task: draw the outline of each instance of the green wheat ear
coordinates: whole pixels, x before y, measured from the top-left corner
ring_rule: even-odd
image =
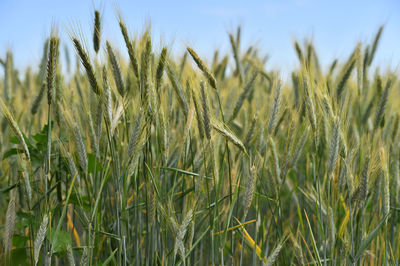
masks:
[[[242,84],[244,77],[244,75],[243,70],[240,58],[239,51],[240,32],[239,30],[237,37],[237,38],[236,42],[232,34],[229,34],[230,41],[232,48],[233,53],[236,65],[236,72],[238,73],[239,79]]]
[[[55,87],[55,74],[57,66],[58,57],[59,51],[59,39],[56,37],[51,37],[50,40],[49,57],[47,67],[47,95],[48,105],[51,105],[52,100],[53,96],[53,92]]]
[[[275,128],[277,121],[279,111],[281,103],[281,82],[278,80],[275,85],[276,90],[274,98],[272,107],[271,109],[267,127],[269,135],[270,134],[271,134]]]
[[[166,62],[167,52],[167,47],[163,47],[161,54],[159,58],[159,61],[156,72],[156,91],[159,92],[161,85],[162,78],[164,71]]]
[[[199,68],[207,79],[211,87],[217,90],[217,83],[215,78],[212,74],[211,72],[206,65],[200,58],[197,54],[192,48],[188,47],[187,46],[187,51],[189,52],[193,59],[196,63]]]
[[[210,109],[208,103],[208,96],[206,91],[205,88],[204,82],[201,82],[200,84],[201,100],[203,114],[202,123],[203,121],[203,126],[206,138],[209,140],[211,139],[211,135],[210,116]]]
[[[22,146],[25,157],[29,162],[30,160],[30,153],[26,142],[21,130],[20,129],[17,123],[7,106],[1,98],[0,99],[0,106],[4,117],[9,125],[16,136],[19,142]]]
[[[125,88],[122,77],[121,69],[117,59],[111,46],[109,42],[107,40],[106,45],[108,54],[114,78],[115,83],[119,92],[121,96],[124,96],[125,92]]]
[[[100,88],[99,86],[96,78],[94,69],[90,62],[89,58],[86,52],[77,38],[73,37],[72,41],[79,56],[82,64],[84,66],[91,88],[95,94],[100,95]]]
[[[230,119],[231,120],[235,119],[239,112],[244,102],[251,92],[253,90],[254,84],[258,74],[256,71],[251,78],[249,82],[248,82],[244,88],[242,93],[240,94],[239,98],[236,103],[234,108],[233,111],[232,115]]]
[[[94,21],[93,40],[93,48],[97,54],[100,48],[101,34],[101,23],[100,12],[97,10],[95,10],[94,17]]]
[[[341,96],[345,87],[346,83],[349,79],[353,69],[354,69],[356,61],[354,58],[355,57],[351,57],[347,63],[344,68],[343,74],[341,79],[340,79],[336,88],[337,97],[339,100]]]
[[[370,66],[373,60],[379,43],[382,33],[384,29],[384,25],[380,26],[376,35],[373,42],[372,46],[371,51],[368,57],[368,66]]]
[[[389,94],[389,91],[392,85],[392,83],[391,79],[389,79],[386,84],[385,89],[383,93],[380,98],[376,113],[374,121],[374,129],[376,130],[379,126],[383,118],[387,103]]]
[[[124,39],[130,60],[131,66],[132,64],[133,71],[137,79],[138,77],[139,79],[139,69],[137,55],[133,44],[130,39],[126,26],[122,20],[122,18],[120,18],[119,23],[120,29]]]

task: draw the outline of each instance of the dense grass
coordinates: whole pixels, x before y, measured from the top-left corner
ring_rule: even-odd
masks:
[[[61,56],[68,56],[55,32],[46,41],[38,73],[28,70],[22,76],[15,70],[11,52],[1,58],[4,74],[0,95],[3,114],[0,135],[0,185],[1,236],[0,264],[105,265],[208,265],[212,264],[243,265],[310,265],[395,265],[400,255],[399,207],[399,89],[396,73],[371,68],[382,28],[370,44],[358,44],[346,61],[334,61],[329,69],[320,69],[316,50],[311,42],[293,45],[299,57],[299,67],[292,72],[288,82],[276,71],[266,66],[266,58],[255,46],[241,47],[240,29],[229,37],[233,53],[224,55],[217,50],[212,61],[202,60],[190,46],[182,57],[172,56],[168,47],[159,50],[153,48],[149,30],[137,37],[132,37],[121,19],[120,26],[127,47],[114,47],[112,40],[106,41],[101,34],[101,19],[97,12],[93,29],[93,45],[83,46],[84,41],[72,34],[71,41],[80,60],[75,69],[67,59],[61,73]],[[129,62],[118,56],[121,49],[128,49]]]

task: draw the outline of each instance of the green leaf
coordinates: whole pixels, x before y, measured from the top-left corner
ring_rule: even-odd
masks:
[[[47,136],[43,134],[39,133],[32,136],[32,138],[38,143],[43,144],[47,144]]]
[[[26,242],[29,238],[27,236],[19,235],[13,235],[12,240],[12,242],[13,246],[18,247],[24,247]]]
[[[377,235],[380,229],[385,223],[387,219],[390,214],[390,212],[381,219],[379,223],[376,227],[366,238],[362,240],[359,250],[357,251],[355,256],[354,261],[358,261],[364,252],[372,241]]]
[[[45,124],[42,129],[40,133],[41,134],[47,136],[48,130],[48,124]],[[51,125],[52,127],[53,125],[52,121],[51,123],[50,121]]]
[[[88,172],[93,174],[95,171],[96,169],[96,172],[101,172],[103,169],[101,165],[97,159],[96,161],[96,156],[94,154],[90,153],[89,155],[88,153]]]
[[[111,254],[102,264],[102,266],[105,266],[109,264],[114,258],[114,256],[117,250],[117,247]]]
[[[160,169],[171,171],[177,172],[185,175],[194,176],[198,177],[201,176],[197,173],[195,173],[181,169],[170,167],[160,167]],[[203,178],[212,180],[212,178],[210,177],[202,176]]]
[[[18,183],[16,183],[8,187],[0,189],[0,193],[6,193],[4,194],[8,193],[8,192],[16,187],[17,187]]]
[[[33,224],[37,224],[37,217],[34,215],[27,212],[18,211],[16,214],[19,219],[18,218],[19,222],[17,224],[22,230],[26,227],[27,227]]]
[[[13,248],[11,251],[11,264],[9,265],[29,265],[29,263],[27,261],[28,257],[27,256],[27,249],[24,247],[20,248]]]
[[[13,148],[4,153],[3,158],[3,160],[7,159],[7,158],[17,154],[23,154],[24,151],[21,149],[15,148]]]
[[[20,144],[19,140],[18,139],[16,136],[11,136],[10,138],[10,142],[14,144]],[[29,148],[32,147],[32,146],[29,139],[23,132],[22,134],[24,139],[26,143]]]
[[[74,204],[81,207],[87,211],[90,211],[91,207],[89,197],[87,196],[82,196],[78,194],[74,193],[72,193],[69,202],[72,204]]]
[[[11,136],[9,140],[11,142],[9,143],[15,144],[19,144],[19,141],[17,137],[13,135],[14,136]]]
[[[54,229],[48,231],[48,238],[50,241],[54,246],[52,251],[60,257],[67,255],[66,254],[68,245],[72,245],[72,240],[70,234],[64,231],[60,230],[57,231],[54,227]]]

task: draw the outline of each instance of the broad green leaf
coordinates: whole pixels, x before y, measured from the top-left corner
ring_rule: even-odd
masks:
[[[3,160],[4,160],[14,155],[19,154],[23,154],[24,151],[21,149],[15,148],[11,148],[13,149],[10,149],[6,152],[5,152],[3,156]]]
[[[93,174],[95,171],[96,169],[96,172],[101,172],[103,169],[101,165],[97,159],[96,161],[96,156],[94,154],[90,153],[89,155],[88,153],[88,172]]]
[[[53,245],[53,252],[59,256],[60,257],[65,256],[67,251],[67,247],[72,244],[72,240],[70,234],[64,231],[58,230],[58,232],[55,228],[53,229],[48,231],[48,238]]]

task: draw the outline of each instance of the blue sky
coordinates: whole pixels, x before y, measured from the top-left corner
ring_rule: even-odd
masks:
[[[306,37],[313,39],[322,64],[325,66],[335,58],[345,59],[358,41],[371,41],[379,26],[385,23],[385,29],[374,62],[384,68],[398,69],[400,60],[400,0],[336,0],[332,1],[322,0],[284,0],[252,1],[222,0],[182,1],[166,0],[162,1],[112,0],[0,0],[0,57],[4,57],[6,50],[11,48],[15,54],[15,61],[18,68],[24,68],[28,65],[37,65],[40,60],[43,41],[49,35],[52,25],[57,25],[63,42],[71,45],[68,32],[81,30],[85,35],[88,47],[92,47],[91,39],[94,7],[102,12],[104,29],[103,38],[109,39],[115,46],[120,45],[122,54],[126,55],[117,21],[117,10],[120,11],[131,33],[141,33],[150,20],[156,48],[162,44],[172,45],[175,53],[182,53],[186,44],[195,48],[201,56],[210,59],[215,48],[230,52],[228,33],[235,30],[237,25],[242,25],[242,48],[257,42],[261,50],[270,56],[269,67],[277,67],[284,70],[292,69],[298,63],[292,44],[294,39],[301,41]]]

